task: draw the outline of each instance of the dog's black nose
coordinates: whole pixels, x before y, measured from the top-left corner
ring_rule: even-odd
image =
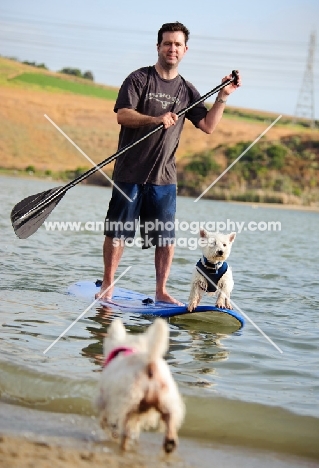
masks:
[[[223,255],[223,251],[222,250],[218,250],[220,251],[217,251],[218,256],[222,256]]]

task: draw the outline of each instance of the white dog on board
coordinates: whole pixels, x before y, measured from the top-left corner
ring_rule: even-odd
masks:
[[[177,433],[184,419],[185,407],[168,365],[163,358],[168,349],[169,341],[169,333],[168,324],[162,318],[157,318],[146,332],[132,335],[127,333],[120,319],[116,317],[108,328],[108,334],[104,339],[104,355],[105,359],[100,381],[99,392],[95,404],[100,416],[100,422],[103,429],[109,430],[113,438],[119,438],[122,450],[126,450],[132,441],[137,441],[141,430],[156,429],[164,423],[165,433],[163,446],[166,453],[170,453],[176,448],[178,441]]]
[[[188,310],[191,312],[198,306],[202,298],[205,293],[212,295],[216,294],[216,306],[220,308],[232,309],[230,297],[234,284],[232,272],[226,261],[230,254],[232,245],[236,237],[236,233],[224,234],[217,232],[211,232],[201,229],[200,232],[200,244],[202,248],[202,256],[195,266],[191,284],[191,289],[188,302]]]

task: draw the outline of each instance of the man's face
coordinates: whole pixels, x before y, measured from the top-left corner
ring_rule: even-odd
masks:
[[[157,45],[158,55],[160,64],[165,68],[176,68],[188,49],[185,43],[185,38],[184,33],[178,31],[176,32],[164,32],[163,35],[162,42]]]

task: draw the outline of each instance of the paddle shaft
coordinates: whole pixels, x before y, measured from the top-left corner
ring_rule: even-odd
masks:
[[[85,179],[116,159],[121,155],[137,145],[155,133],[164,128],[164,124],[162,123],[157,126],[152,130],[139,139],[121,148],[114,154],[101,162],[69,183],[41,202],[22,216],[21,215],[20,221],[25,220],[32,216],[36,212],[40,211],[49,205],[54,200],[62,197],[70,189]],[[237,83],[238,76],[237,72],[233,70],[232,73],[232,78],[227,80],[216,87],[185,108],[178,112],[177,115],[179,117],[185,114],[194,107],[233,82]]]

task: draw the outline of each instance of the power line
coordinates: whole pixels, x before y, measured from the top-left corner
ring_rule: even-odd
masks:
[[[65,42],[62,43],[62,39],[68,39],[67,37],[55,34],[54,38],[43,38],[43,33],[32,33],[32,37],[27,34],[14,34],[14,37],[7,37],[7,36],[4,30],[0,35],[3,43],[20,44],[25,46],[27,44],[45,48],[46,47],[74,51],[78,50],[82,53],[86,51],[92,53],[92,46],[88,40],[88,38],[85,39],[84,45],[79,44],[75,45],[71,43],[65,44]],[[277,68],[279,62],[285,66],[285,70],[292,72],[297,70],[294,66],[298,67],[299,61],[304,63],[304,59],[300,57],[289,57],[285,54],[276,56],[263,54],[262,56],[249,52],[242,51],[238,52],[234,52],[228,53],[227,58],[228,61],[232,60],[242,63],[246,60],[255,64],[253,65],[265,63],[266,67],[270,67],[273,62]],[[205,50],[199,49],[190,51],[189,55],[191,63],[195,64],[197,63],[201,64],[203,60],[201,56],[205,54]],[[213,52],[214,64],[221,56],[224,60],[225,51],[218,51]],[[117,46],[120,50],[125,51],[126,49],[126,44]],[[287,68],[287,64],[293,67],[290,71]],[[105,49],[103,53],[107,54],[109,50]]]
[[[131,34],[135,34],[143,36],[148,35],[155,37],[154,31],[135,29],[126,29],[112,26],[86,23],[78,23],[55,21],[48,21],[42,17],[31,17],[31,19],[26,18],[25,16],[13,15],[0,9],[0,15],[8,18],[13,23],[18,21],[24,24],[33,24],[57,26],[70,29],[89,30],[96,32],[102,31],[111,32],[117,32]],[[276,47],[284,45],[294,49],[297,47],[304,48],[307,42],[275,40],[262,40],[239,38],[222,37],[193,34],[191,34],[191,38],[200,40],[217,42],[242,44],[257,45],[275,45]]]

